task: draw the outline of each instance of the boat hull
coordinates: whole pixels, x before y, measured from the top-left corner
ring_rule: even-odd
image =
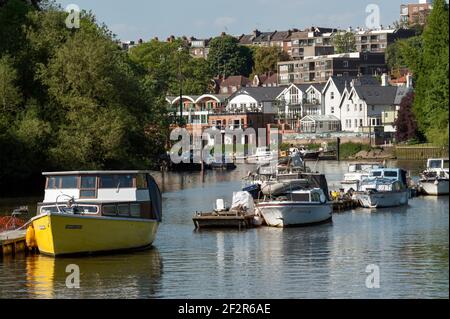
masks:
[[[449,193],[449,180],[438,180],[436,181],[421,181],[420,184],[422,189],[425,194],[430,195],[438,196],[441,195],[448,195]]]
[[[97,217],[56,214],[51,213],[35,217],[33,224],[37,245],[40,253],[53,256],[76,254],[95,253],[128,250],[150,247],[154,240],[156,235],[159,223],[155,220],[103,217]]]
[[[357,199],[363,207],[368,208],[375,208],[392,207],[406,205],[408,204],[409,196],[409,190],[405,190],[396,192],[386,192],[364,193],[359,193],[355,195]]]
[[[332,205],[328,203],[322,204],[304,204],[292,202],[286,202],[282,203],[276,202],[266,202],[257,205],[257,206],[268,226],[277,227],[283,227],[302,226],[321,223],[332,219]]]

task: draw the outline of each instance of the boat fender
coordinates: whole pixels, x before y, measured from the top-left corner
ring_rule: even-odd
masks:
[[[33,249],[31,248],[36,248],[37,246],[36,242],[35,233],[34,229],[32,225],[31,225],[27,228],[26,235],[26,244],[28,248]]]
[[[325,204],[327,200],[324,194],[320,194],[320,200],[321,204]]]

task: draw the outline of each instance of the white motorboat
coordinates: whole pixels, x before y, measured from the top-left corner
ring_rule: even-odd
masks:
[[[297,190],[288,192],[283,196],[259,202],[256,207],[261,213],[268,226],[277,227],[301,226],[315,224],[331,220],[332,216],[332,205],[327,199],[322,189],[318,188],[311,189]]]
[[[258,147],[255,153],[247,157],[247,162],[253,164],[266,164],[274,160],[277,160],[278,155],[277,151],[271,151],[270,152],[269,147]]]
[[[449,195],[449,159],[439,158],[441,159],[428,159],[427,164],[427,168],[422,174],[420,179],[419,184],[423,192],[428,195]]]
[[[344,179],[341,183],[342,188],[346,194],[349,190],[358,191],[360,184],[363,179],[369,177],[371,169],[376,169],[383,168],[383,165],[381,163],[373,162],[357,162],[353,163],[349,163],[348,168],[348,173],[344,174]]]
[[[257,202],[256,206],[265,220],[268,226],[279,227],[300,226],[321,223],[332,219],[332,204],[327,196],[328,192],[327,183],[324,175],[304,173],[300,175],[300,179],[271,182],[271,181],[264,183],[261,187],[261,193],[264,194],[263,198]]]
[[[406,205],[408,204],[410,193],[406,183],[406,172],[401,169],[381,168],[383,169],[375,169],[370,172],[370,176],[362,179],[359,187],[359,191],[354,194],[355,198],[359,201],[362,206],[366,208],[373,208],[392,207]]]

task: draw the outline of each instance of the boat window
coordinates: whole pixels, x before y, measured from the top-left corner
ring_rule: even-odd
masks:
[[[133,176],[131,175],[104,175],[100,176],[100,188],[119,188],[117,187],[126,188],[132,188],[133,186]]]
[[[355,165],[350,165],[348,171],[351,172],[356,172],[357,168]]]
[[[94,176],[82,176],[81,179],[81,188],[84,189],[95,189],[96,185],[96,177]]]
[[[146,175],[144,174],[139,174],[137,175],[136,176],[136,187],[139,189],[146,189],[148,188],[147,183]]]
[[[141,209],[140,204],[131,204],[130,207],[130,215],[133,217],[141,217]]]
[[[60,179],[61,179],[61,183],[60,188],[63,189],[68,189],[77,188],[77,176],[61,176]]]
[[[98,207],[96,206],[81,205],[77,205],[76,208],[77,212],[83,214],[97,214],[98,212]]]
[[[129,216],[129,205],[127,204],[119,204],[118,207],[118,215],[121,216]]]
[[[379,177],[383,176],[382,175],[382,172],[380,171],[376,171],[378,172],[372,172],[372,176]]]
[[[294,201],[308,202],[310,201],[309,194],[310,193],[292,193],[292,195],[291,199]]]
[[[444,160],[444,167],[442,167],[448,169],[449,167],[449,160]]]
[[[429,168],[441,168],[441,160],[430,160],[429,163]]]
[[[59,187],[59,179],[56,178],[58,177],[51,176],[53,177],[48,177],[47,188],[50,189],[54,189]]]
[[[68,189],[77,188],[77,176],[50,176],[52,177],[48,177],[47,188],[50,189]]]
[[[55,206],[42,206],[40,209],[40,213],[42,214],[53,213],[58,213],[58,208]],[[64,208],[67,206],[65,205],[59,205],[60,209]]]
[[[97,186],[96,180],[96,176],[81,176],[80,189],[80,198],[95,198],[97,197],[96,190],[96,184]]]
[[[117,215],[116,208],[116,206],[114,205],[104,205],[103,208],[103,215],[109,216],[113,216]]]
[[[320,194],[316,192],[312,192],[314,193],[311,193],[311,202],[320,202]]]
[[[385,171],[384,174],[385,177],[396,177],[398,176],[396,171]]]

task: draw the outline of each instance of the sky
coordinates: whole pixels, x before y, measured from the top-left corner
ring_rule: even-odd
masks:
[[[371,4],[377,4],[380,10],[380,21],[382,26],[388,26],[399,19],[400,4],[418,2],[418,0],[274,0],[139,0],[68,0],[56,0],[64,8],[70,4],[77,4],[81,9],[92,10],[99,22],[105,23],[118,38],[124,41],[142,39],[146,41],[155,37],[165,39],[171,35],[204,38],[216,36],[223,32],[234,35],[247,34],[256,29],[263,31],[286,30],[294,28],[301,29],[312,26],[333,27],[345,29],[349,27],[365,27],[366,19],[370,13],[366,13],[366,7]]]

